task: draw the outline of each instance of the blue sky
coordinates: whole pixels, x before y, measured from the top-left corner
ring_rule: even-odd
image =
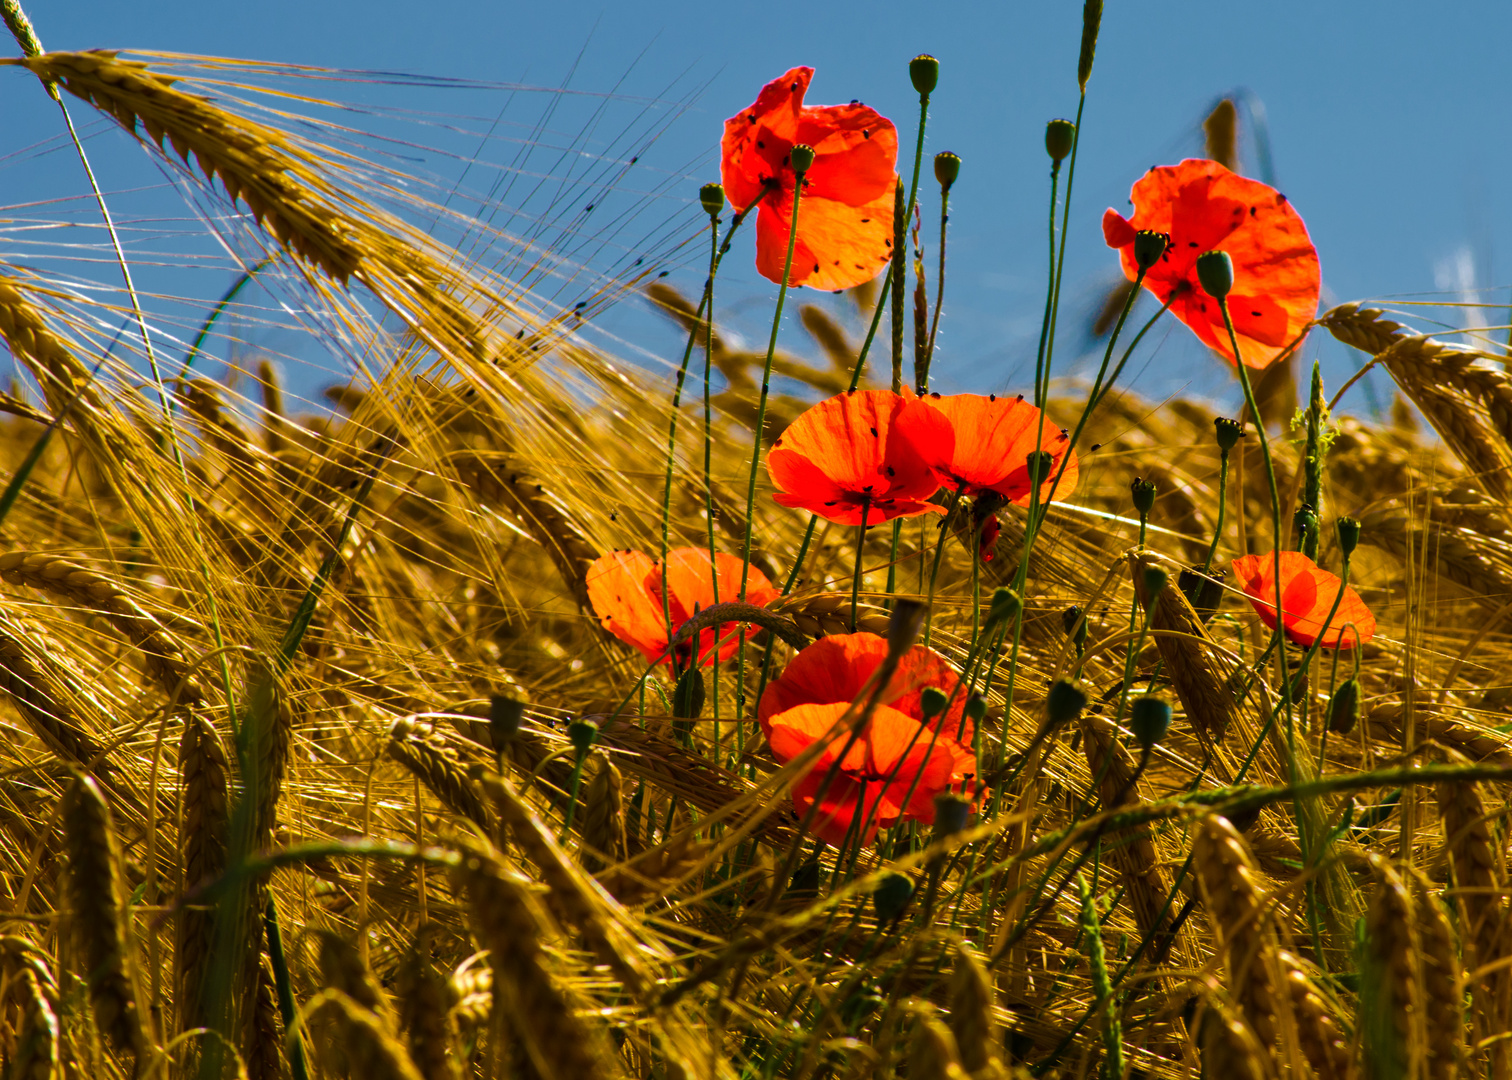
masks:
[[[1029,374],[1042,299],[1047,169],[1041,139],[1046,120],[1075,113],[1081,3],[798,3],[768,0],[760,4],[551,2],[508,4],[439,0],[418,4],[272,0],[220,5],[163,0],[130,4],[31,0],[27,7],[46,48],[114,47],[211,54],[487,82],[484,88],[333,83],[319,92],[442,116],[495,117],[524,138],[556,103],[543,137],[573,141],[589,154],[621,152],[609,136],[636,123],[662,130],[623,185],[654,193],[643,206],[637,229],[615,234],[621,244],[657,225],[692,233],[698,184],[715,177],[721,120],[750,102],[762,83],[796,64],[816,67],[811,104],[861,99],[894,119],[910,148],[918,110],[905,65],[919,51],[933,52],[943,63],[928,130],[927,154],[953,149],[965,163],[952,199],[949,280],[935,372],[952,389],[1021,389]],[[1263,4],[1109,0],[1084,118],[1081,162],[1073,195],[1064,308],[1075,329],[1116,266],[1097,224],[1105,206],[1125,207],[1130,185],[1146,167],[1201,154],[1198,123],[1219,96],[1242,88],[1264,105],[1278,184],[1304,216],[1322,256],[1326,302],[1345,299],[1454,300],[1469,286],[1502,305],[1512,299],[1512,224],[1506,210],[1512,166],[1512,85],[1505,77],[1506,42],[1512,41],[1512,4],[1477,2],[1433,5],[1276,0]],[[1138,390],[1154,396],[1190,389],[1231,397],[1230,379],[1178,328],[1160,335],[1130,369]],[[761,335],[775,289],[753,274],[748,236],[722,274],[721,316],[750,339]],[[58,115],[24,72],[0,71],[12,150],[54,133]],[[677,345],[655,318],[633,300],[603,321],[625,343],[665,358]],[[124,138],[103,128],[91,139],[108,191],[137,183]],[[0,207],[39,197],[38,168],[0,167]],[[1336,386],[1356,358],[1317,334],[1309,347]],[[670,263],[671,280],[692,291],[703,279],[693,250]],[[1414,309],[1418,326],[1466,318],[1468,309]],[[212,301],[231,279],[206,274],[197,286]],[[932,194],[925,203],[926,245],[934,251]],[[1246,172],[1258,173],[1252,137],[1244,141]],[[1505,309],[1468,314],[1493,324],[1507,322]],[[68,167],[57,157],[48,185]]]

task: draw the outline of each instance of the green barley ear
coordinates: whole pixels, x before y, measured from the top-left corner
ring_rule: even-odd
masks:
[[[1083,16],[1083,28],[1078,67],[1078,80],[1081,92],[1084,93],[1092,71],[1097,41],[1103,9],[1103,0],[1085,0]]]

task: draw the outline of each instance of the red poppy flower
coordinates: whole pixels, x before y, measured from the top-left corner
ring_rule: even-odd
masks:
[[[944,510],[927,499],[939,488],[938,480],[921,453],[922,444],[952,438],[945,417],[916,399],[887,391],[847,391],[826,400],[801,413],[774,444],[767,462],[779,505],[807,510],[837,524],[854,525],[865,519],[867,525]]]
[[[1347,650],[1372,638],[1376,628],[1376,619],[1352,587],[1344,586],[1344,593],[1332,620],[1323,626],[1343,584],[1340,578],[1319,568],[1303,553],[1285,550],[1280,556],[1282,622],[1284,633],[1295,644],[1307,648],[1320,639],[1322,647]],[[1247,555],[1234,559],[1232,565],[1236,580],[1264,624],[1272,630],[1275,626],[1275,553],[1260,555]]]
[[[604,629],[639,650],[650,663],[656,661],[668,645],[667,619],[663,609],[663,592],[665,588],[674,631],[700,610],[714,604],[714,578],[707,549],[687,547],[669,550],[667,573],[646,553],[629,550],[611,552],[595,560],[585,576],[590,602]],[[691,639],[680,644],[669,659],[677,670],[685,669],[696,653],[700,667],[713,663],[715,642],[719,640],[718,659],[727,660],[738,648],[737,624],[728,623],[699,632],[696,645]],[[735,600],[739,597],[742,560],[722,552],[716,559],[719,601]],[[749,571],[746,600],[762,607],[780,595],[761,571],[753,567]]]
[[[901,417],[897,425],[919,448],[941,486],[955,489],[972,498],[989,491],[1016,505],[1028,506],[1032,496],[1027,459],[1038,445],[1052,456],[1052,466],[1040,492],[1040,500],[1048,500],[1053,486],[1057,496],[1064,498],[1077,486],[1080,468],[1066,434],[1046,419],[1041,430],[1040,410],[1020,397],[1015,399],[969,394],[945,395],[931,394],[922,401],[950,421],[950,438],[916,430],[917,413]],[[1053,482],[1068,454],[1069,458],[1058,486]]]
[[[853,703],[887,654],[887,642],[879,635],[864,633],[827,635],[800,651],[777,679],[769,683],[758,705],[758,719],[770,739],[772,719],[782,713],[805,704]],[[916,725],[923,722],[921,695],[924,688],[933,687],[950,697],[955,691],[959,678],[941,655],[921,645],[915,645],[905,654],[887,692],[878,701],[911,718]],[[968,745],[973,739],[973,725],[963,718],[964,694],[957,694],[947,713],[931,722],[944,735]]]
[[[766,85],[752,106],[726,121],[722,146],[722,184],[733,208],[744,211],[769,188],[773,189],[760,203],[757,221],[757,269],[767,279],[781,283],[792,219],[795,176],[788,158],[793,145],[804,144],[815,150],[814,163],[806,174],[789,283],[834,291],[874,279],[891,258],[897,141],[894,124],[859,102],[839,106],[803,107],[803,99],[813,75],[813,68],[799,66]]]
[[[858,817],[862,823],[861,844],[871,844],[879,830],[904,819],[933,823],[935,796],[960,780],[960,763],[971,755],[952,740],[923,730],[915,719],[893,708],[878,706],[860,737],[851,745],[823,797],[812,830],[831,845],[842,846]],[[846,727],[830,734],[849,706],[848,701],[829,704],[803,704],[774,716],[768,737],[775,757],[781,762],[790,761],[814,743],[828,736],[824,750],[793,790],[794,808],[801,818],[808,813],[825,778],[851,737]]]
[[[1131,281],[1138,275],[1133,246],[1137,230],[1169,233],[1170,241],[1162,258],[1145,276],[1144,283],[1163,303],[1178,289],[1182,290],[1170,308],[1207,345],[1231,361],[1235,359],[1218,305],[1199,285],[1195,267],[1197,256],[1214,249],[1228,252],[1234,263],[1234,284],[1227,301],[1244,364],[1251,368],[1264,368],[1305,331],[1317,310],[1321,282],[1318,256],[1301,218],[1283,195],[1263,183],[1238,176],[1213,160],[1186,159],[1179,165],[1153,168],[1133,186],[1134,217],[1127,220],[1110,207],[1102,218],[1107,245],[1120,249],[1123,271]]]

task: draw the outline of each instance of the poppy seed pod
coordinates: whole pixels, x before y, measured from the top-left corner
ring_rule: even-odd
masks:
[[[725,195],[723,186],[717,182],[703,185],[700,189],[700,201],[705,212],[711,218],[718,218],[723,211],[725,204]]]
[[[524,719],[527,703],[523,698],[511,695],[494,695],[490,697],[489,720],[491,735],[495,748],[501,748],[517,736]]]
[[[804,144],[797,144],[792,147],[789,157],[789,161],[795,173],[804,174],[812,167],[815,159],[815,151],[811,146]]]
[[[1131,484],[1131,493],[1133,503],[1137,512],[1142,515],[1148,515],[1153,508],[1156,498],[1157,488],[1155,482],[1139,477],[1135,477]]]
[[[923,97],[928,97],[937,86],[939,71],[939,61],[931,55],[922,54],[912,59],[909,64],[910,77],[915,90]]]
[[[1225,299],[1233,287],[1234,281],[1233,261],[1228,253],[1221,251],[1210,251],[1197,256],[1196,268],[1200,285],[1209,295],[1221,301]]]
[[[967,826],[972,806],[968,800],[951,791],[943,791],[934,797],[935,813],[935,824],[934,835],[937,840],[948,837],[963,830]]]
[[[1327,727],[1329,731],[1338,734],[1347,734],[1354,729],[1359,719],[1360,709],[1360,684],[1356,679],[1350,678],[1338,685],[1328,704],[1327,717]]]
[[[1339,544],[1343,557],[1348,560],[1358,545],[1361,529],[1361,524],[1357,519],[1341,516],[1337,521],[1336,525]]]
[[[985,718],[987,710],[987,701],[980,692],[973,692],[968,697],[965,703],[963,713],[973,724],[978,724]]]
[[[923,718],[926,722],[944,712],[948,703],[948,697],[943,691],[936,687],[926,687],[921,691],[920,700],[920,707]]]
[[[911,880],[905,875],[898,873],[890,873],[882,878],[872,895],[878,923],[885,926],[894,924],[902,917],[912,897],[914,890]]]
[[[1053,119],[1046,125],[1045,144],[1047,152],[1053,161],[1058,163],[1069,155],[1073,147],[1077,127],[1073,122],[1063,119]]]
[[[595,744],[599,730],[599,726],[591,720],[577,720],[568,725],[567,731],[568,739],[579,757],[583,755]]]
[[[941,152],[934,158],[934,169],[936,178],[944,191],[948,192],[958,177],[960,169],[960,158],[954,152]]]
[[[887,639],[889,653],[895,656],[901,656],[912,646],[920,631],[928,611],[928,606],[918,600],[898,599],[889,617]]]
[[[1050,725],[1057,727],[1076,718],[1086,706],[1088,699],[1086,693],[1074,684],[1065,680],[1058,680],[1051,686],[1047,700],[1047,713]]]
[[[1137,267],[1142,271],[1148,271],[1162,258],[1170,243],[1170,237],[1168,233],[1151,230],[1139,230],[1136,234],[1134,242],[1134,256]]]
[[[1244,432],[1244,426],[1240,421],[1219,417],[1214,420],[1217,442],[1221,452],[1227,454],[1238,443]]]
[[[1171,724],[1173,712],[1170,702],[1159,695],[1146,694],[1136,698],[1131,704],[1130,727],[1142,749],[1147,752],[1162,741]]]
[[[1022,602],[1019,596],[1011,589],[1007,587],[1000,587],[995,590],[991,599],[987,616],[987,621],[989,625],[1012,619],[1018,615],[1022,607]]]
[[[1142,573],[1142,583],[1144,592],[1150,604],[1154,603],[1165,589],[1169,579],[1167,572],[1158,566],[1152,566],[1144,569]]]

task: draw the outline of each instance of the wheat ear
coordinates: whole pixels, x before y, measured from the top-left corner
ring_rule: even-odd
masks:
[[[1207,739],[1218,741],[1226,734],[1235,706],[1234,696],[1222,674],[1219,658],[1203,623],[1171,575],[1158,598],[1144,595],[1146,570],[1160,566],[1153,556],[1138,553],[1130,561],[1133,580],[1141,605],[1151,612],[1150,627],[1156,631],[1156,645],[1189,721]]]
[[[1464,974],[1455,935],[1444,907],[1420,873],[1409,868],[1406,879],[1413,896],[1413,912],[1419,945],[1425,1010],[1426,1080],[1454,1080],[1458,1075],[1465,1023],[1463,1004]]]
[[[596,768],[584,797],[585,809],[582,832],[585,851],[581,861],[585,870],[590,873],[597,873],[608,865],[616,865],[625,858],[627,846],[623,792],[623,778],[618,768],[602,753],[594,752],[592,756]]]
[[[991,977],[979,953],[965,943],[958,943],[955,950],[955,968],[950,994],[949,1026],[958,1047],[962,1067],[973,1077],[985,1077],[997,1071],[1001,1044],[995,1014],[995,993]]]
[[[967,1080],[968,1074],[963,1066],[955,1037],[950,1028],[939,1020],[931,1007],[916,1003],[912,1010],[915,1014],[914,1034],[910,1044],[906,1075],[913,1080]]]
[[[43,671],[37,657],[20,636],[20,629],[0,619],[0,686],[12,699],[30,728],[49,749],[64,760],[85,768],[93,766],[95,774],[107,779],[114,774],[108,762],[100,759],[103,749],[79,725],[71,708],[59,698],[53,679]]]
[[[385,1030],[395,1031],[395,1019],[393,1007],[355,945],[343,937],[329,930],[317,930],[319,968],[326,987],[337,989],[380,1020]]]
[[[1367,1068],[1381,1075],[1422,1076],[1427,1039],[1421,940],[1412,897],[1400,874],[1383,859],[1372,857],[1374,888],[1366,914],[1365,962],[1362,966],[1361,1025]]]
[[[368,1080],[423,1080],[404,1047],[387,1029],[379,1017],[339,989],[328,988],[321,991],[306,1013],[307,1018],[323,1012],[335,1013],[336,1028],[340,1035],[339,1045],[327,1045],[328,1057],[336,1057],[330,1072],[337,1072],[343,1063],[350,1066],[350,1075]]]
[[[1347,1080],[1352,1074],[1352,1057],[1349,1044],[1328,1006],[1316,989],[1309,974],[1299,958],[1284,950],[1277,950],[1276,958],[1297,1024],[1298,1042],[1303,1055],[1321,1080]]]
[[[492,818],[476,786],[456,759],[456,754],[433,733],[426,732],[409,719],[400,719],[391,728],[387,750],[388,756],[409,770],[449,809],[473,822],[487,836],[492,836],[494,827]]]
[[[428,937],[424,927],[398,970],[396,990],[401,1024],[407,1035],[410,1057],[425,1080],[459,1080],[459,1072],[453,1053],[456,1024],[451,1013],[451,987],[426,959],[425,950]]]
[[[1200,1044],[1203,1076],[1223,1080],[1266,1080],[1275,1074],[1267,1067],[1271,1060],[1269,1049],[1263,1046],[1248,1025],[1217,997],[1210,997],[1204,1002]]]
[[[181,836],[184,890],[192,890],[220,876],[225,869],[229,820],[229,769],[225,752],[212,725],[203,716],[192,714],[186,719],[178,756],[182,791]],[[203,1025],[202,981],[212,948],[212,914],[200,907],[187,906],[179,913],[175,957],[175,979],[180,1031]]]

